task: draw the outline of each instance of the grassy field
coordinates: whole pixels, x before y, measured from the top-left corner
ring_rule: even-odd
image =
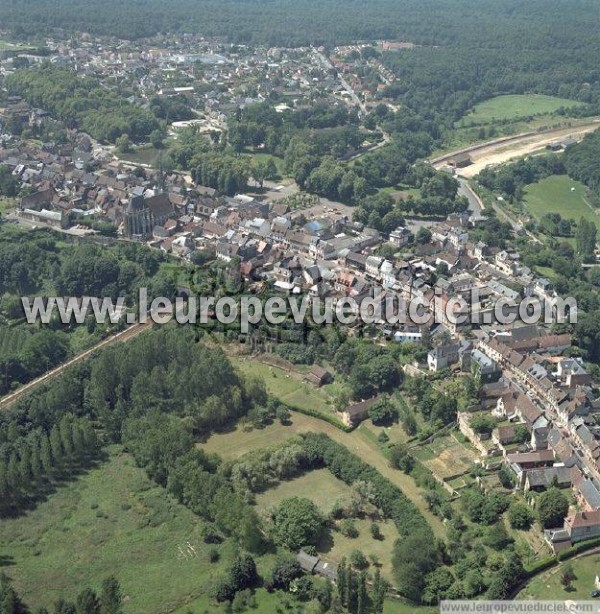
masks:
[[[7,41],[3,39],[0,39],[0,51],[14,51],[25,52],[31,51],[35,48],[22,43],[14,43]]]
[[[298,434],[311,431],[318,432],[321,422],[317,419],[295,412],[292,415],[290,424],[284,425],[277,421],[265,428],[246,431],[239,427],[230,432],[213,434],[207,441],[201,444],[202,449],[210,453],[215,453],[225,459],[239,458],[251,451],[277,445]]]
[[[269,593],[263,589],[258,589],[255,594],[256,609],[249,609],[248,612],[255,612],[258,614],[282,614],[282,612],[288,612],[291,614],[302,611],[301,609],[294,609],[293,604],[299,605],[291,597],[282,599],[279,593]],[[394,599],[389,599],[385,602],[384,609],[384,614],[435,614],[439,613],[439,608],[420,607]],[[200,599],[201,600],[191,601],[183,607],[175,611],[174,614],[208,614],[221,614],[229,611],[224,604],[220,606],[211,603],[210,609],[206,607],[204,600]]]
[[[564,563],[538,575],[518,595],[517,599],[541,599],[548,600],[581,599],[589,599],[591,591],[596,589],[595,584],[595,578],[600,570],[600,554],[595,554],[571,561],[576,577],[572,591],[566,591],[560,583],[561,571]]]
[[[538,115],[554,113],[558,109],[562,107],[566,108],[582,104],[577,101],[544,95],[530,94],[526,95],[506,95],[496,97],[478,104],[461,120],[460,125],[471,124],[479,125],[492,123],[496,121],[510,120],[511,121]]]
[[[320,419],[292,412],[292,425],[284,426],[277,421],[263,429],[254,429],[248,433],[239,428],[231,432],[213,435],[200,446],[208,452],[216,453],[225,458],[237,458],[252,450],[275,445],[296,434],[307,432],[324,432],[335,441],[345,446],[365,462],[371,465],[395,485],[415,504],[430,524],[437,537],[445,536],[445,529],[441,520],[430,512],[420,490],[412,477],[390,467],[388,459],[384,456],[372,433],[368,435],[363,425],[349,433],[345,433],[334,426]]]
[[[351,492],[350,487],[332,475],[328,469],[318,469],[310,472],[293,480],[282,482],[275,487],[256,496],[257,506],[260,510],[267,510],[275,507],[284,499],[295,496],[307,498],[311,500],[326,514],[331,511],[338,500],[347,500]]]
[[[71,599],[85,586],[99,588],[102,579],[112,574],[119,578],[125,597],[124,614],[185,614],[224,613],[229,611],[225,605],[216,605],[207,595],[207,590],[234,554],[235,546],[227,540],[220,547],[221,563],[209,564],[207,556],[208,547],[200,539],[202,522],[185,508],[175,502],[147,478],[144,471],[136,467],[130,456],[113,447],[108,461],[72,483],[66,485],[27,516],[0,522],[0,570],[10,576],[27,603],[34,609],[42,605],[49,607],[61,596]],[[278,614],[288,598],[259,589],[256,594],[257,613]],[[363,547],[361,540],[369,538],[368,527],[361,528],[361,536],[347,545],[336,532],[333,548],[327,555],[333,561],[356,547]],[[433,609],[419,608],[391,599],[384,610],[388,614],[429,614]],[[331,491],[330,480],[334,480],[341,493],[347,487],[334,478],[313,472],[324,489],[320,496],[324,505]],[[380,526],[387,539],[372,544],[372,549],[387,548],[391,553],[393,525],[386,523]],[[266,574],[273,564],[273,554],[257,559],[259,573]],[[309,483],[299,486],[300,477],[293,494],[310,492]],[[386,559],[382,551],[380,558],[385,567]],[[364,545],[365,553],[376,552]],[[188,544],[194,548],[195,555],[188,548]]]
[[[283,168],[284,162],[283,158],[269,154],[265,153],[250,153],[252,159],[257,161],[262,160],[269,161],[271,158],[274,162],[278,173],[280,177],[284,177]]]
[[[117,154],[119,159],[136,164],[146,164],[153,167],[157,167],[159,162],[159,150],[151,146],[147,145],[134,148],[131,152]]]
[[[98,587],[103,578],[113,574],[118,577],[126,597],[125,614],[143,614],[169,612],[200,595],[219,565],[211,566],[206,559],[208,547],[200,541],[201,522],[191,512],[168,497],[163,489],[154,485],[129,457],[113,449],[109,460],[77,481],[65,486],[32,512],[20,518],[4,520],[0,523],[0,553],[9,564],[1,570],[13,578],[25,601],[33,608],[42,605],[50,606],[60,595],[71,599],[85,586]],[[196,556],[183,556],[189,542],[196,549]],[[232,548],[226,542],[222,548]]]
[[[590,203],[586,196],[586,189],[584,185],[571,179],[566,175],[558,175],[548,177],[537,183],[526,187],[524,200],[525,208],[530,214],[539,219],[546,213],[558,213],[564,217],[578,221],[582,216],[593,222],[600,228],[600,216],[596,215],[596,210]]]
[[[373,539],[370,532],[371,521],[366,518],[354,521],[359,534],[356,538],[349,538],[336,531],[332,533],[333,539],[333,544],[327,548],[326,552],[322,553],[322,559],[337,565],[344,557],[348,560],[352,552],[357,549],[367,556],[374,555],[379,559],[381,574],[391,582],[393,581],[392,566],[393,545],[398,538],[398,532],[392,521],[386,521],[376,522],[384,538],[380,540]],[[372,565],[369,571],[374,572]]]
[[[0,197],[0,214],[4,212],[8,209],[11,209],[15,207],[18,199],[16,198]]]
[[[289,405],[302,409],[315,410],[328,415],[335,414],[333,406],[333,396],[340,385],[334,383],[318,388],[312,386],[276,367],[271,366],[256,360],[232,357],[231,359],[235,366],[244,374],[257,376],[264,379],[269,393]]]

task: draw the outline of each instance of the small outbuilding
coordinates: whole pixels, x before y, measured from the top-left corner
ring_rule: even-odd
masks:
[[[464,168],[469,166],[474,163],[468,153],[461,153],[455,155],[448,159],[447,164],[452,168]]]

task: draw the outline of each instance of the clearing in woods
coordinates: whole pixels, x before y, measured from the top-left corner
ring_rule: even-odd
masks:
[[[267,510],[277,507],[282,500],[295,496],[310,499],[325,514],[329,514],[337,501],[348,501],[351,493],[351,488],[337,478],[326,468],[311,471],[290,481],[283,481],[266,491],[257,495],[256,500],[258,510]]]
[[[560,108],[567,108],[583,104],[574,100],[550,96],[534,94],[508,95],[498,96],[478,104],[460,121],[459,125],[472,124],[480,125],[492,123],[496,121],[514,120],[522,118],[526,118],[537,115],[553,113]]]
[[[548,213],[558,213],[564,218],[571,218],[578,222],[581,216],[595,223],[600,229],[600,217],[588,199],[586,186],[579,182],[572,179],[566,175],[555,175],[543,179],[539,182],[526,187],[523,201],[527,211],[537,219]]]

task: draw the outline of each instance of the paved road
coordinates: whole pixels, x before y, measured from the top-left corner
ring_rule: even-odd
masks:
[[[465,196],[469,203],[469,208],[476,217],[480,217],[485,207],[484,203],[471,187],[467,179],[459,177],[458,179],[459,183],[459,187],[458,191],[459,195]]]

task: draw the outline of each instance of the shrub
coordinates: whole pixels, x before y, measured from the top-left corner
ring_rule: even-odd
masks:
[[[340,524],[339,528],[341,533],[345,536],[353,539],[359,537],[359,532],[353,520],[351,519],[344,519]]]

